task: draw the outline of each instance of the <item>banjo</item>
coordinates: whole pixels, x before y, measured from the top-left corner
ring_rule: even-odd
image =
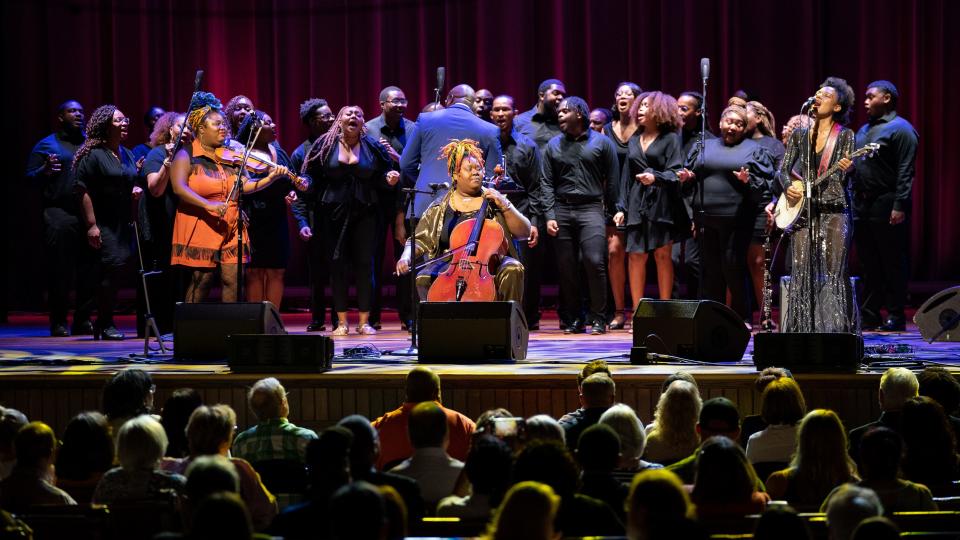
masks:
[[[777,227],[789,233],[803,225],[807,201],[805,195],[801,195],[801,198],[794,203],[789,202],[785,192],[778,199],[774,213],[774,220]],[[878,143],[870,143],[850,154],[847,158],[851,160],[864,156],[873,156],[880,147]],[[840,169],[839,161],[825,171],[814,180],[812,188],[816,188],[829,177]],[[802,180],[794,180],[793,183],[800,183]]]

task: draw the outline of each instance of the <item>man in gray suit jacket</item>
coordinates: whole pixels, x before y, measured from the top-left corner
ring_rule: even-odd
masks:
[[[421,191],[430,191],[429,184],[450,182],[446,161],[439,159],[441,149],[453,139],[469,138],[477,141],[484,154],[486,174],[492,176],[494,168],[501,160],[498,127],[478,118],[473,111],[475,92],[469,85],[463,84],[453,87],[446,98],[446,109],[420,114],[417,121],[417,129],[404,148],[400,162],[404,187],[413,187]],[[412,217],[418,220],[434,198],[430,195],[416,192]],[[445,194],[442,190],[437,196]]]

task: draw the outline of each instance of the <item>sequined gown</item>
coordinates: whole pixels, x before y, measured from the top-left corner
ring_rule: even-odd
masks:
[[[786,313],[783,319],[782,332],[847,332],[860,333],[860,322],[855,293],[850,284],[848,258],[852,230],[847,177],[843,171],[836,171],[813,191],[813,238],[815,249],[811,252],[809,245],[809,230],[807,226],[796,228],[792,234],[792,262],[791,283],[788,291]],[[784,189],[791,184],[791,170],[805,176],[810,158],[810,142],[807,129],[796,129],[790,137],[778,177]],[[854,151],[854,133],[844,127],[840,132],[829,161],[828,168]],[[815,154],[811,168],[815,178],[822,154]],[[811,328],[811,301],[815,304],[813,324]],[[812,255],[812,265],[807,262]]]

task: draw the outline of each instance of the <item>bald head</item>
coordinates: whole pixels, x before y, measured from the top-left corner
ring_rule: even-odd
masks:
[[[472,108],[475,100],[475,92],[473,88],[466,84],[460,84],[451,89],[446,98],[445,105],[449,107],[454,104],[463,103]]]

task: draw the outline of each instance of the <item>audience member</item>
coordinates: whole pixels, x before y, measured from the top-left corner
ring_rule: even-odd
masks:
[[[801,422],[798,429],[796,450],[789,468],[771,474],[766,482],[767,491],[773,500],[786,500],[797,509],[802,511],[818,509],[825,498],[836,486],[846,483],[858,481],[855,464],[847,452],[847,441],[843,426],[838,416],[832,410],[816,409],[807,414]]]
[[[94,490],[104,474],[114,466],[114,443],[111,437],[108,423],[105,416],[98,412],[88,411],[79,414],[71,419],[64,431],[56,461],[56,485],[67,492],[80,504],[90,504]]]
[[[154,394],[156,388],[149,373],[138,368],[126,368],[116,373],[106,384],[102,392],[102,406],[111,428],[111,432],[115,442],[120,428],[127,420],[145,414],[150,414],[153,407]]]
[[[649,540],[675,538],[697,538],[694,534],[684,536],[678,533],[688,527],[695,514],[694,507],[687,492],[683,487],[681,480],[673,473],[664,469],[650,469],[637,474],[632,481],[625,505],[627,516],[627,537],[631,540]],[[701,530],[700,536],[704,536]]]
[[[251,516],[241,497],[235,493],[225,492],[219,492],[208,496],[200,502],[194,516],[191,529],[185,538],[189,540],[248,540],[259,537],[254,532]]]
[[[618,467],[621,451],[620,437],[610,426],[603,424],[596,424],[583,431],[578,442],[576,455],[582,471],[580,493],[605,502],[620,516],[622,521],[625,517],[624,502],[628,489],[612,472]]]
[[[76,505],[76,501],[66,492],[53,485],[53,465],[56,459],[57,441],[52,429],[44,423],[35,421],[25,424],[17,433],[14,439],[16,463],[10,475],[0,483],[0,508],[13,513],[20,513],[40,505]]]
[[[575,425],[582,421],[586,414],[586,407],[583,403],[584,399],[583,388],[583,384],[585,380],[595,374],[605,374],[612,379],[612,373],[609,366],[605,360],[594,360],[584,365],[581,370],[577,375],[577,389],[581,407],[576,410],[565,414],[559,419],[560,425],[566,430],[567,426]],[[564,437],[571,449],[574,449],[577,442],[576,437],[572,440],[568,437]],[[595,420],[588,425],[596,424],[596,418]]]
[[[677,380],[670,384],[666,391],[662,393],[658,401],[654,415],[654,420],[647,430],[647,440],[644,456],[646,460],[668,465],[688,456],[695,451],[699,443],[696,427],[702,404],[697,387],[692,383],[682,380]]]
[[[646,443],[646,434],[642,423],[632,408],[625,404],[620,403],[614,405],[601,416],[599,423],[610,426],[617,434],[620,440],[620,456],[616,469],[612,474],[622,483],[629,486],[635,474],[644,470],[662,468],[660,464],[646,461],[642,459]]]
[[[879,402],[882,412],[878,420],[859,427],[850,431],[849,435],[850,445],[850,454],[856,459],[859,455],[859,440],[870,428],[880,426],[887,427],[899,433],[901,428],[901,409],[907,400],[918,395],[919,385],[917,378],[911,371],[905,368],[890,368],[881,377],[879,393]]]
[[[935,366],[925,368],[918,377],[919,395],[930,397],[941,405],[948,416],[956,437],[960,440],[960,390],[960,382],[944,367]]]
[[[510,484],[513,461],[511,449],[505,442],[491,435],[482,435],[475,439],[464,466],[464,472],[471,485],[471,493],[462,497],[452,495],[441,500],[437,506],[436,515],[443,517],[457,517],[463,520],[488,520],[493,509],[497,507]]]
[[[698,387],[696,380],[690,372],[683,370],[677,370],[671,374],[662,382],[660,390],[661,394],[665,393],[672,383],[678,381],[684,381],[689,383],[696,387]]]
[[[902,467],[906,479],[926,485],[932,492],[934,496],[944,496],[957,495],[956,490],[952,483],[960,479],[960,457],[957,452],[957,442],[942,407],[933,399],[926,397],[915,397],[905,401],[902,410],[902,435],[906,449]]]
[[[768,494],[757,490],[759,481],[753,468],[747,459],[745,453],[733,439],[723,436],[714,436],[705,440],[698,453],[696,477],[691,492],[691,498],[695,505],[698,517],[701,521],[722,518],[734,517],[761,512],[765,507],[770,498]]]
[[[844,484],[833,495],[826,508],[826,513],[828,536],[830,540],[850,540],[854,531],[861,522],[872,517],[882,516],[884,510],[882,504],[877,496],[872,490],[851,484]]]
[[[186,437],[186,428],[190,415],[203,404],[203,400],[199,392],[191,388],[183,388],[175,390],[165,402],[161,414],[161,421],[168,439],[168,445],[166,457],[175,458],[183,458],[189,456],[189,449]]]
[[[386,510],[383,497],[374,485],[364,481],[359,480],[342,487],[335,492],[330,500],[329,515],[337,517],[329,520],[331,536],[333,540],[381,540],[386,537],[387,529]]]
[[[475,428],[474,422],[469,418],[455,411],[443,407],[441,401],[441,386],[439,376],[427,367],[420,366],[413,369],[407,374],[405,385],[406,396],[405,401],[399,408],[383,415],[372,423],[378,432],[381,443],[380,454],[376,464],[378,469],[387,470],[412,454],[413,450],[408,437],[408,421],[410,412],[415,405],[428,401],[435,402],[446,414],[449,440],[448,454],[455,459],[464,460],[469,450],[471,436]]]
[[[27,417],[20,411],[12,408],[0,407],[0,481],[9,476],[16,464],[16,456],[13,444],[17,433],[22,427],[28,423]]]
[[[784,377],[788,378],[792,378],[792,374],[787,368],[773,367],[766,367],[757,376],[754,383],[758,395],[762,395],[767,386],[773,381]],[[749,415],[743,418],[740,443],[742,447],[746,448],[750,436],[760,431],[768,426],[764,421],[761,414]]]
[[[427,506],[428,511],[432,512],[441,499],[452,494],[465,463],[449,457],[446,451],[449,441],[447,426],[447,417],[445,412],[436,402],[426,401],[418,404],[410,411],[408,425],[409,438],[414,450],[412,456],[393,468],[389,472],[409,477],[417,481],[421,489],[421,494]]]
[[[182,459],[168,459],[163,462],[162,468],[168,471],[183,474],[193,459],[206,455],[220,455],[229,458],[236,469],[240,480],[240,495],[249,511],[255,530],[262,530],[268,526],[277,513],[278,509],[276,499],[261,482],[260,477],[250,463],[243,459],[228,457],[236,427],[236,414],[228,405],[218,404],[211,406],[205,405],[197,408],[191,415],[186,428],[190,456]]]
[[[937,510],[930,491],[926,486],[898,478],[900,463],[903,452],[902,440],[899,434],[888,428],[876,427],[868,431],[861,440],[860,451],[860,473],[862,478],[856,485],[873,490],[881,500],[886,512],[923,511]],[[824,501],[820,511],[825,510],[833,493]]]
[[[541,441],[551,440],[566,445],[566,437],[563,428],[555,418],[545,414],[540,414],[528,418],[525,423],[526,435],[526,442]]]
[[[753,535],[753,540],[811,540],[811,535],[807,524],[807,520],[802,517],[791,507],[787,505],[769,505],[757,522]]]
[[[614,380],[607,373],[594,373],[581,382],[579,396],[581,407],[576,411],[561,418],[558,423],[564,428],[566,444],[571,450],[575,450],[581,433],[587,428],[597,423],[601,415],[614,404],[616,393]]]
[[[278,460],[304,463],[307,445],[318,437],[316,433],[309,429],[296,426],[288,420],[290,410],[285,389],[275,377],[258,380],[250,389],[247,397],[250,408],[258,420],[258,424],[239,434],[233,442],[232,455],[254,464],[261,461]]]
[[[579,474],[576,463],[566,448],[554,442],[538,442],[526,446],[517,457],[514,467],[514,482],[535,481],[549,485],[562,500],[557,520],[557,528],[566,536],[609,535],[623,535],[623,526],[616,514],[605,502],[577,493],[579,485]]]
[[[900,538],[901,532],[894,522],[884,517],[876,516],[863,520],[856,528],[851,536],[851,540],[896,540]]]
[[[548,484],[532,481],[524,481],[516,484],[508,491],[496,513],[487,534],[482,538],[492,540],[558,540],[561,536],[561,531],[555,531],[554,524],[559,521],[558,514],[562,500]]]
[[[219,455],[199,456],[191,462],[185,471],[186,483],[181,499],[182,514],[184,530],[189,531],[193,528],[194,517],[201,503],[211,495],[223,492],[238,494],[240,481],[236,469],[228,459]]]
[[[750,436],[746,448],[746,454],[751,464],[766,463],[788,463],[796,447],[796,426],[806,413],[806,404],[800,388],[792,378],[783,377],[770,382],[761,395],[761,417],[766,427]]]
[[[159,466],[166,450],[167,442],[166,435],[161,424],[149,415],[142,415],[126,421],[120,428],[117,439],[117,456],[120,466],[107,471],[97,485],[92,498],[93,503],[110,505],[120,501],[172,501],[184,490],[186,479],[182,475],[161,470]]]
[[[734,441],[739,440],[740,428],[740,418],[738,409],[729,399],[720,397],[710,399],[703,403],[695,429],[699,441],[705,441],[711,437],[722,436]],[[693,484],[696,475],[699,452],[695,450],[691,455],[666,467],[676,474],[687,484]],[[758,488],[762,490],[762,484],[758,484]]]
[[[378,491],[383,498],[384,504],[386,526],[384,540],[404,540],[407,535],[407,510],[402,498],[396,490],[390,486],[385,485],[377,486]]]
[[[424,516],[424,505],[419,486],[414,479],[404,476],[377,470],[375,466],[381,451],[380,441],[377,431],[367,419],[360,415],[350,415],[340,420],[338,426],[345,428],[351,432],[353,437],[350,447],[350,475],[354,481],[364,481],[374,485],[389,485],[398,491],[403,498],[408,510],[410,522],[416,522]]]

